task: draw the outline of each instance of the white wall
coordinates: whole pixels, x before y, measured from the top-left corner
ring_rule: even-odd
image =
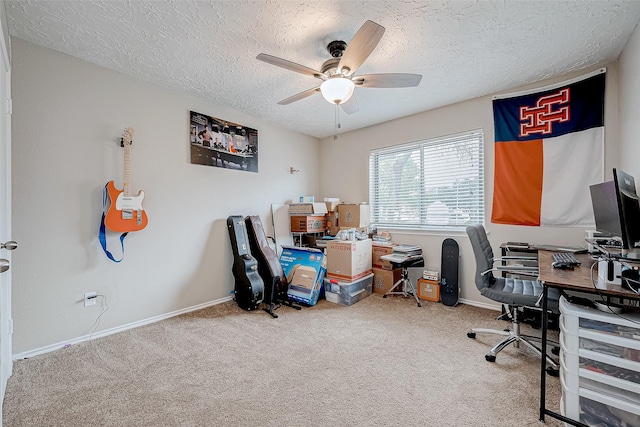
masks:
[[[231,109],[167,90],[101,67],[13,38],[13,238],[20,243],[13,263],[14,355],[56,345],[88,334],[102,307],[83,307],[83,293],[93,291],[106,295],[109,309],[101,318],[98,332],[228,297],[233,288],[232,255],[225,219],[230,215],[260,215],[268,233],[271,229],[270,203],[285,203],[302,194],[319,193],[319,140],[286,130]],[[190,164],[189,135],[189,110],[221,118],[259,130],[259,174]],[[119,265],[108,260],[99,245],[98,232],[102,210],[102,188],[112,179],[122,189],[123,151],[118,144],[124,128],[134,127],[132,152],[133,192],[145,190],[144,208],[150,220],[145,230],[131,234],[125,239],[126,257]],[[120,252],[116,235],[111,235],[110,248],[116,255]],[[289,173],[290,165],[301,171],[293,175]]]
[[[341,135],[335,142],[332,138],[322,139],[322,162],[332,167],[322,169],[322,193],[324,197],[338,197],[349,202],[368,201],[368,150],[477,129],[483,129],[485,145],[485,202],[486,228],[496,256],[500,255],[499,244],[508,241],[523,241],[542,244],[584,245],[584,228],[536,227],[513,226],[490,223],[493,193],[494,147],[494,128],[491,96],[478,98]],[[480,295],[474,284],[475,258],[465,233],[431,233],[391,232],[395,242],[421,245],[425,256],[426,268],[440,270],[442,240],[450,236],[458,241],[460,248],[460,298],[474,304],[495,306],[491,301]],[[618,157],[617,104],[617,64],[607,64],[605,111],[605,178],[610,179]],[[586,73],[591,70],[581,72],[515,89],[509,92],[541,87],[566,80]],[[414,278],[421,274],[422,269],[413,269],[412,274]]]
[[[640,186],[640,24],[630,38],[619,60],[619,74],[620,86],[624,90],[620,90],[619,105],[620,140],[621,144],[619,167],[636,178],[636,186]]]

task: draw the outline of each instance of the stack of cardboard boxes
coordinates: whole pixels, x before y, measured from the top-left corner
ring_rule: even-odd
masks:
[[[403,269],[394,269],[388,261],[382,260],[381,256],[393,253],[393,244],[383,244],[368,239],[364,240],[327,240],[325,256],[326,268],[326,276],[323,281],[325,297],[329,301],[344,305],[351,305],[373,293],[385,294],[401,277]],[[370,216],[369,205],[340,203],[339,199],[330,198],[321,203],[310,201],[290,204],[291,232],[296,233],[321,233],[327,231],[329,235],[334,236],[342,229],[355,229],[366,232],[370,224]],[[296,289],[297,283],[292,283],[293,288]],[[303,302],[299,296],[297,301]],[[433,299],[433,294],[428,295]]]
[[[298,233],[324,233],[327,229],[327,221],[326,217],[327,211],[325,203],[307,202],[290,204],[289,206],[290,226],[291,232]]]
[[[363,204],[350,204],[340,203],[339,199],[328,198],[323,202],[307,202],[293,203],[289,204],[290,226],[291,232],[298,233],[315,233],[328,231],[329,235],[334,236],[342,229],[350,229],[355,228],[361,231],[366,231],[370,223],[369,216],[369,205]]]
[[[372,242],[370,238],[365,240],[337,240],[329,241],[327,245],[327,276],[324,281],[325,287],[325,297],[329,301],[345,305],[350,305],[371,295],[373,287],[372,260]]]
[[[384,294],[389,291],[402,276],[402,268],[393,269],[392,264],[388,261],[381,259],[382,256],[392,254],[395,244],[374,244],[372,250],[372,271],[374,275],[373,289],[373,293]],[[438,302],[440,299],[440,288],[439,275],[438,271],[423,270],[423,277],[419,278],[417,282],[417,288],[418,298],[425,300]]]
[[[402,269],[400,268],[393,269],[392,264],[388,261],[381,259],[382,255],[390,255],[393,251],[393,245],[374,245],[372,249],[372,268],[374,276],[374,281],[373,292],[380,294],[384,294],[391,289],[396,282],[401,279],[402,273]]]
[[[289,247],[284,250],[280,260],[289,280],[289,297],[298,302],[314,305],[322,292],[320,285],[324,284],[325,297],[330,301],[345,305],[350,305],[371,294],[372,290],[373,276],[371,272],[371,239],[360,241],[328,241],[326,257],[322,258],[314,249]],[[336,235],[340,229],[356,228],[365,231],[369,224],[369,205],[341,204],[339,199],[327,199],[321,203],[314,202],[312,197],[289,205],[290,229],[292,233],[314,234],[329,231],[329,235]],[[326,262],[327,277],[324,281],[324,268],[317,265],[319,260]]]

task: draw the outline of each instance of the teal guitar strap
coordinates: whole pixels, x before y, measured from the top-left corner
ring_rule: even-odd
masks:
[[[128,232],[121,234],[119,239],[121,244],[122,256],[120,259],[116,260],[112,254],[107,250],[106,231],[105,220],[106,212],[106,208],[108,197],[107,185],[104,186],[103,193],[103,210],[99,232],[99,239],[103,250],[109,259],[114,262],[118,263],[122,261],[124,257],[124,240],[128,233]]]

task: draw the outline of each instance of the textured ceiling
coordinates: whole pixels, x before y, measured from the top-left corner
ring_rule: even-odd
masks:
[[[640,1],[308,1],[242,0],[210,1],[130,1],[110,0],[57,1],[5,0],[10,35],[154,83],[193,95],[312,136],[323,137],[334,135],[334,107],[317,94],[286,106],[277,105],[279,101],[317,85],[319,80],[256,60],[258,53],[268,53],[317,70],[329,57],[326,46],[332,40],[349,41],[367,19],[385,26],[386,31],[377,47],[355,74],[402,72],[423,74],[419,87],[397,89],[355,88],[359,111],[349,115],[340,110],[341,133],[465,100],[510,89],[522,85],[613,61],[618,58],[640,17]]]

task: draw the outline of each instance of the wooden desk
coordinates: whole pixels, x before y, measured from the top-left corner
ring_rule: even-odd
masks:
[[[552,287],[567,291],[575,291],[601,295],[607,298],[616,297],[635,300],[640,299],[639,295],[618,285],[599,283],[597,277],[597,265],[592,265],[597,262],[588,254],[579,254],[575,256],[582,264],[573,270],[554,269],[551,264],[553,252],[542,250],[538,252],[539,266],[539,279],[543,286],[542,309],[542,341],[541,345],[542,355],[546,354],[547,346],[547,335],[548,323],[547,302],[548,288]],[[546,409],[546,362],[544,356],[541,360],[541,373],[540,382],[541,386],[540,403],[540,421],[544,422],[545,414],[575,426],[587,426],[577,421],[566,417],[558,413]]]
[[[597,276],[597,266],[592,266],[596,261],[592,259],[590,254],[577,254],[576,257],[582,264],[573,270],[565,270],[553,268],[551,264],[553,251],[538,251],[539,269],[539,280],[549,286],[563,289],[596,294],[601,294],[610,297],[620,297],[625,298],[638,299],[638,295],[627,289],[617,285],[598,283]]]

